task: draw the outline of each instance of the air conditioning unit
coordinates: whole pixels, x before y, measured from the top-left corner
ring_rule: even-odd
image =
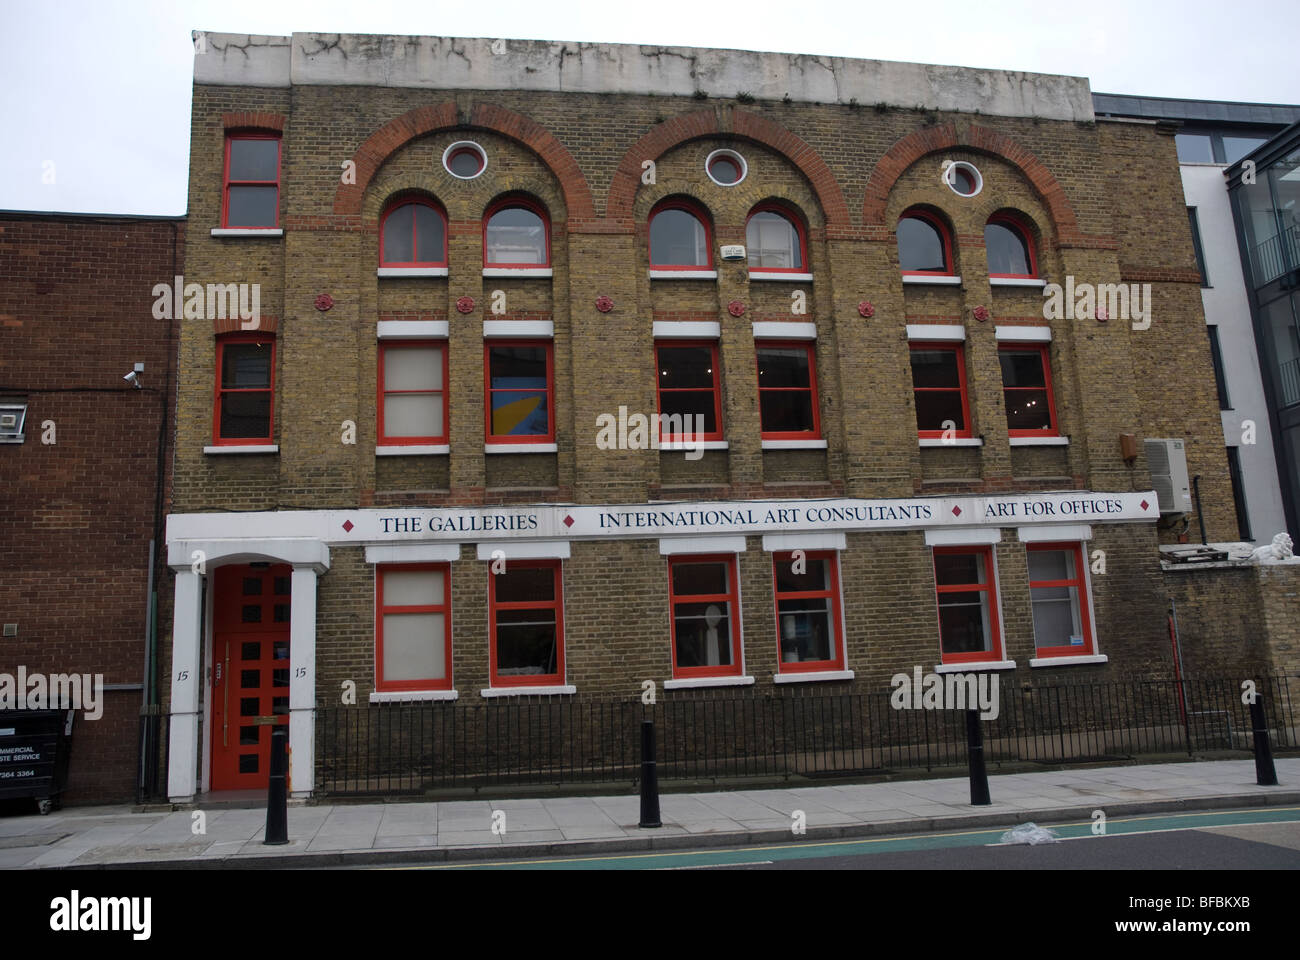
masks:
[[[24,443],[24,426],[27,409],[27,404],[18,404],[6,403],[0,405],[0,443]]]
[[[1180,439],[1145,439],[1144,444],[1153,486],[1157,495],[1160,514],[1192,512],[1193,505],[1185,453],[1184,441]]]

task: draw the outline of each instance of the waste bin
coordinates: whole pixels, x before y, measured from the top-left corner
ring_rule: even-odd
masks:
[[[8,710],[0,712],[0,799],[32,798],[37,800],[40,813],[47,814],[59,805],[59,798],[66,785],[74,710]]]

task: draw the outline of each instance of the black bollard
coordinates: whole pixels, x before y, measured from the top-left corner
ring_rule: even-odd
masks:
[[[1278,784],[1269,738],[1262,697],[1256,695],[1254,702],[1249,705],[1253,731],[1254,758],[1258,785],[1272,786]]]
[[[266,827],[264,845],[284,845],[289,843],[287,827],[287,751],[288,729],[286,725],[277,725],[272,728],[268,790]]]
[[[643,720],[641,734],[642,759],[641,768],[641,808],[639,828],[657,828],[662,827],[659,801],[655,752],[655,733],[653,720]]]
[[[971,805],[990,805],[991,801],[984,756],[982,726],[978,710],[969,708],[966,712],[968,740]]]

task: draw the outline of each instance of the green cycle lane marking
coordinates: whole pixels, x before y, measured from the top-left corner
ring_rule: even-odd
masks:
[[[707,850],[546,859],[437,864],[396,869],[554,869],[565,870],[598,869],[629,870],[751,865],[763,862],[972,846],[1000,845],[1000,838],[1011,826],[983,830],[886,837]],[[1296,822],[1300,807],[1283,807],[1161,815],[1107,820],[1104,837],[1220,826]],[[1040,824],[1051,828],[1061,840],[1094,837],[1092,820],[1060,824]]]

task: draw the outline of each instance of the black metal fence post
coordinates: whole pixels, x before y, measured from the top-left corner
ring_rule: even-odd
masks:
[[[641,765],[641,807],[639,828],[657,828],[662,826],[659,801],[655,752],[655,735],[654,720],[642,720],[641,741],[642,758]]]
[[[1272,756],[1262,696],[1256,695],[1253,701],[1249,704],[1253,733],[1254,758],[1258,785],[1278,785],[1274,762]]]
[[[287,824],[287,751],[288,729],[286,725],[277,725],[272,730],[266,825],[264,845],[283,845],[288,843]]]
[[[969,761],[971,805],[990,805],[991,801],[985,764],[982,727],[979,712],[975,709],[968,709],[966,713]]]

